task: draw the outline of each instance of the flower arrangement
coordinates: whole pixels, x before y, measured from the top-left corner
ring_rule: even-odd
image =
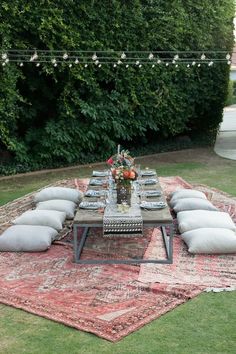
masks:
[[[120,183],[120,184],[128,186],[128,184],[129,186],[131,181],[136,180],[138,175],[134,167],[134,158],[132,158],[128,150],[122,150],[120,153],[118,148],[118,153],[115,155],[110,157],[107,161],[108,165],[110,165],[111,169],[112,175],[116,183]]]

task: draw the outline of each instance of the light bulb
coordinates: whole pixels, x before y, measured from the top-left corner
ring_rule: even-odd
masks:
[[[54,67],[57,67],[57,63],[54,63]]]
[[[140,64],[139,67],[140,69],[142,66],[142,64]]]
[[[190,66],[188,63],[187,65],[188,69]]]
[[[7,64],[4,62],[2,62],[2,66],[5,66]]]
[[[116,67],[118,65],[114,64],[113,67]]]
[[[166,66],[169,66],[169,63],[166,63]]]
[[[139,61],[137,60],[135,64],[138,65],[139,65]]]
[[[85,64],[84,67],[87,68],[88,66],[88,64]]]
[[[199,63],[198,66],[199,67],[202,65]]]
[[[150,53],[148,57],[149,60],[152,60],[154,57],[153,53]]]
[[[32,61],[39,59],[38,58],[37,52],[36,52],[31,56],[30,61]]]
[[[178,65],[178,64],[176,64],[175,66],[177,69]]]
[[[99,60],[96,60],[95,63],[95,65],[98,65],[99,64]]]
[[[100,68],[102,65],[103,64],[99,64],[98,67]]]
[[[72,67],[72,64],[70,62],[69,67]]]
[[[192,66],[195,66],[196,62],[194,60],[192,63]]]
[[[153,64],[152,67],[153,68],[156,66]]]
[[[63,54],[63,58],[65,61],[68,57],[68,54],[66,53]]]
[[[38,63],[37,62],[36,67],[39,67],[40,65],[40,63]]]
[[[127,64],[126,67],[127,68],[130,66]]]
[[[24,66],[23,62],[21,62],[20,65],[22,68]]]
[[[78,64],[79,62],[78,58],[75,59],[75,64]]]
[[[160,64],[161,62],[161,60],[159,58],[157,61],[157,64]]]

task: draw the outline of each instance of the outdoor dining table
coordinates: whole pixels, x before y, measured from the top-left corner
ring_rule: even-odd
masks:
[[[173,219],[158,179],[155,188],[155,189],[161,192],[159,197],[154,199],[166,203],[166,207],[160,209],[152,210],[141,209],[141,214],[143,221],[143,228],[159,228],[163,239],[163,244],[165,249],[166,257],[155,259],[151,258],[149,259],[141,257],[133,259],[130,257],[125,260],[122,256],[120,260],[116,258],[108,259],[86,259],[81,258],[87,237],[89,237],[89,231],[93,228],[103,228],[103,213],[97,210],[78,209],[74,218],[73,225],[73,238],[74,258],[74,262],[80,264],[133,264],[150,263],[169,264],[173,263]],[[79,228],[83,228],[82,236],[78,239],[78,232]],[[150,189],[150,186],[146,186],[142,189],[146,190]],[[103,237],[102,233],[101,235],[97,237]],[[95,187],[95,189],[99,189],[99,187]],[[154,200],[151,197],[150,200]],[[124,241],[125,243],[125,236]]]

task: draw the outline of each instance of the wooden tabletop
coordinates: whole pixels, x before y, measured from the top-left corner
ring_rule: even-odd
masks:
[[[151,224],[155,225],[168,224],[172,223],[173,221],[168,205],[162,209],[153,210],[149,211],[141,209],[141,212],[143,220],[143,224],[145,225]],[[74,224],[87,225],[101,225],[102,227],[103,221],[103,212],[100,210],[93,210],[81,209],[79,208],[74,218]],[[161,186],[159,182],[154,185],[143,186],[143,190],[157,190],[162,192],[162,195],[160,197],[150,198],[146,198],[147,201],[153,201],[157,202],[159,201],[166,202]],[[84,197],[84,201],[92,201],[99,200],[99,198],[96,199],[88,197]],[[98,190],[103,187],[92,186],[88,186],[88,189],[94,189]]]

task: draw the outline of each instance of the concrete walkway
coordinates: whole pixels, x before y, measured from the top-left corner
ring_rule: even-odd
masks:
[[[220,156],[226,158],[234,160],[236,160],[236,105],[231,105],[233,106],[226,107],[224,110],[223,120],[220,126],[220,128],[216,141],[214,149],[215,153]]]

